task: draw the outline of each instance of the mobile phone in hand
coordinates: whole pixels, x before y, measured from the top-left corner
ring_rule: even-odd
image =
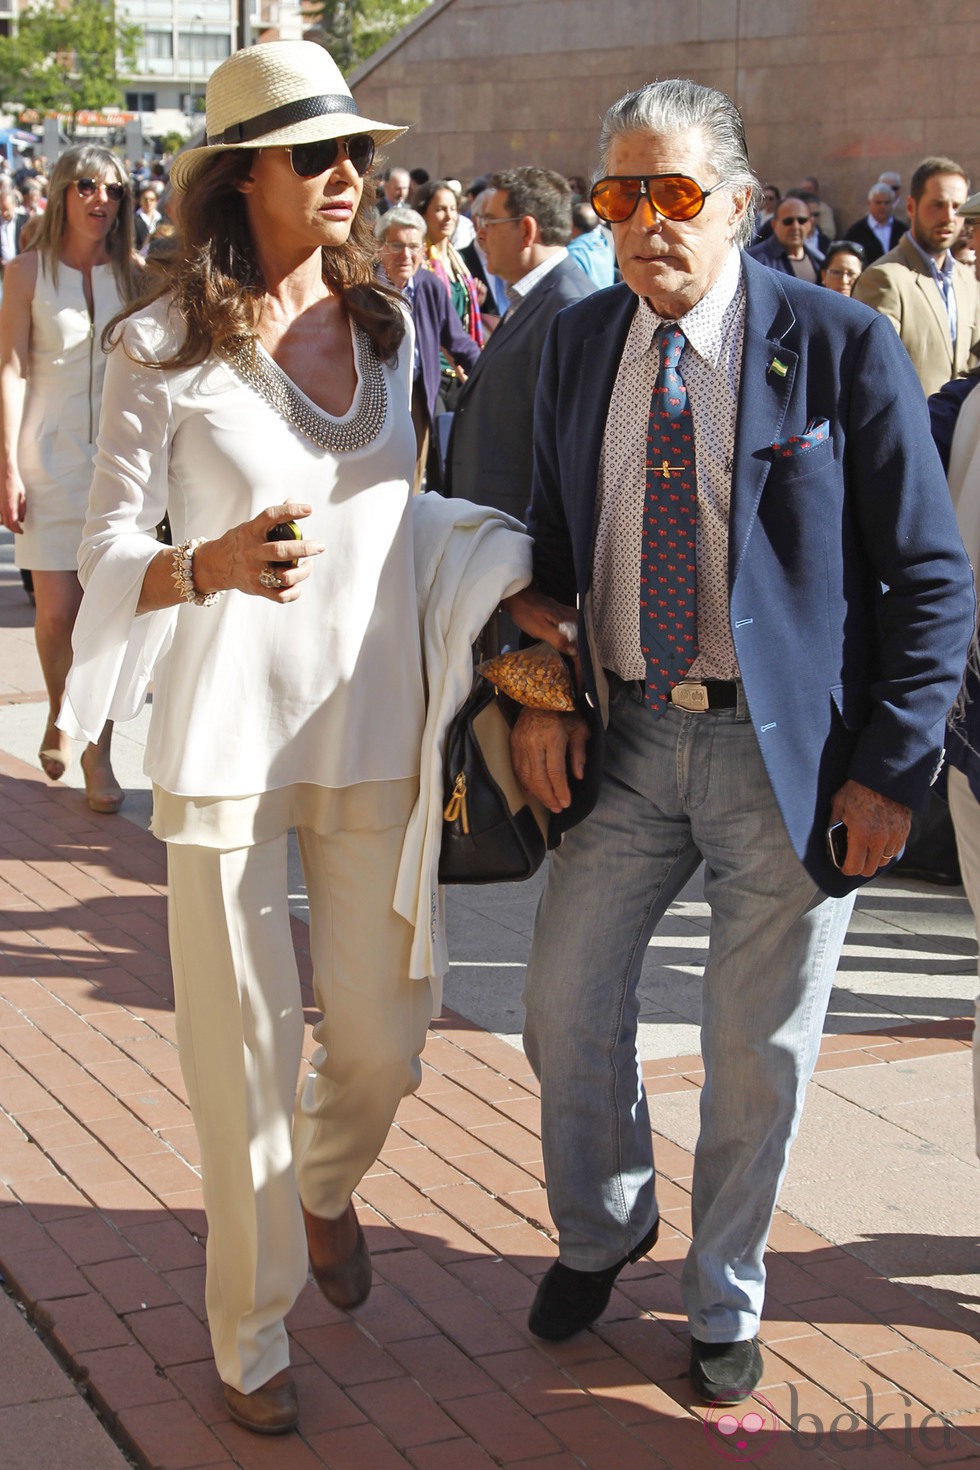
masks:
[[[847,854],[848,837],[846,825],[839,821],[828,826],[826,835],[828,854],[832,863],[836,869],[841,870]]]
[[[278,523],[269,529],[265,539],[269,542],[277,542],[302,539],[302,533],[296,523],[292,521]],[[285,562],[281,561],[268,563],[271,570],[280,569],[284,567],[290,567],[295,568],[299,563],[295,560]]]

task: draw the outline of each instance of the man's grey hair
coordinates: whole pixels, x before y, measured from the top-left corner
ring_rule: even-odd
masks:
[[[704,139],[706,153],[719,182],[751,190],[749,202],[736,232],[736,243],[745,247],[752,237],[754,215],[761,202],[762,192],[758,179],[749,165],[743,119],[733,101],[723,93],[690,80],[674,78],[651,83],[625,95],[610,108],[604,119],[600,136],[600,176],[609,172],[609,157],[613,141],[619,136],[647,132],[670,137],[690,129],[697,129]],[[715,180],[697,180],[704,187]]]
[[[887,197],[893,204],[895,198],[894,191],[889,183],[883,180],[879,180],[868,189],[867,198],[869,202],[879,197]]]
[[[377,219],[375,226],[375,237],[383,243],[390,229],[394,228],[419,230],[423,243],[426,237],[426,223],[422,216],[414,209],[408,206],[399,205],[393,207]]]

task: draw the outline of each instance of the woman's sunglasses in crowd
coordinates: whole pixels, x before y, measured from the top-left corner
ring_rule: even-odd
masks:
[[[78,195],[83,198],[93,197],[100,187],[104,188],[108,200],[117,203],[121,202],[125,196],[126,192],[125,186],[118,182],[96,180],[96,179],[88,177],[76,179],[75,184]]]
[[[693,179],[677,172],[646,176],[608,176],[597,181],[591,192],[591,204],[597,215],[606,223],[621,223],[631,217],[644,193],[655,213],[673,221],[691,220],[700,213],[707,197],[717,189],[724,187],[722,182],[705,190]]]
[[[301,178],[314,178],[324,173],[334,166],[342,148],[358,176],[363,177],[371,166],[375,155],[375,139],[369,134],[358,134],[345,139],[331,138],[293,145],[288,149],[292,171]]]

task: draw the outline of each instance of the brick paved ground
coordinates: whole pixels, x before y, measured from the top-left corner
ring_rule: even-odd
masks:
[[[51,787],[35,768],[0,748],[0,1266],[9,1294],[0,1293],[0,1470],[119,1470],[127,1463],[162,1470],[239,1466],[244,1470],[489,1470],[708,1470],[726,1464],[879,1470],[943,1463],[980,1467],[980,1272],[975,1241],[977,1168],[964,1124],[968,1073],[968,1004],[972,942],[944,899],[873,891],[850,939],[833,1024],[854,1015],[854,1034],[828,1033],[771,1242],[764,1384],[739,1428],[690,1403],[677,1278],[689,1235],[690,1170],[700,1058],[676,1055],[643,1064],[654,1106],[664,1227],[653,1257],[625,1270],[599,1328],[552,1349],[529,1337],[524,1320],[534,1284],[555,1254],[542,1181],[535,1084],[519,1050],[451,1012],[432,1028],[421,1092],[403,1105],[385,1150],[356,1200],[376,1266],[372,1298],[352,1317],[335,1311],[309,1286],[289,1319],[301,1404],[301,1434],[268,1442],[235,1427],[225,1415],[203,1324],[203,1221],[196,1145],[174,1047],[161,846],[130,821],[91,816],[78,789]],[[0,717],[26,702],[40,732],[40,685],[27,602],[8,567],[0,574]],[[883,994],[863,1001],[854,978],[875,965],[884,973]],[[492,957],[503,951],[503,924],[490,920]],[[690,905],[676,932],[697,937]],[[507,932],[507,958],[520,954],[520,934]],[[307,930],[296,921],[293,932],[302,958]]]
[[[729,1463],[873,1470],[948,1463],[980,1466],[980,1348],[957,1312],[943,1312],[781,1211],[773,1232],[765,1339],[767,1372],[750,1419],[737,1430],[690,1402],[677,1278],[689,1236],[690,1153],[658,1138],[664,1228],[654,1256],[624,1271],[600,1326],[563,1346],[547,1347],[529,1336],[524,1321],[535,1281],[555,1255],[542,1179],[536,1086],[520,1051],[450,1012],[433,1027],[420,1093],[403,1105],[382,1156],[356,1199],[374,1261],[375,1287],[367,1305],[351,1317],[331,1309],[309,1285],[289,1319],[301,1405],[301,1434],[265,1441],[232,1425],[223,1407],[203,1322],[203,1217],[195,1137],[176,1057],[166,945],[162,850],[128,821],[90,816],[78,791],[55,788],[16,758],[0,753],[0,1269],[58,1363],[45,1354],[10,1301],[0,1300],[0,1461],[9,1470],[59,1463],[66,1470],[108,1470],[122,1459],[57,1365],[67,1367],[123,1452],[140,1466],[358,1470],[487,1470],[493,1466],[538,1470],[708,1470]],[[874,1067],[884,1079],[915,1059],[962,1065],[970,1034],[967,1019],[827,1039],[821,1069]],[[689,1092],[701,1083],[698,1057],[646,1062],[648,1086],[659,1094]],[[296,947],[305,960],[306,929],[296,922]]]

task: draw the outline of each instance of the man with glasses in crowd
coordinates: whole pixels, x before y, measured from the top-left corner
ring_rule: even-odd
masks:
[[[380,245],[378,274],[385,282],[404,295],[415,324],[414,366],[411,411],[418,444],[414,488],[417,493],[422,487],[441,376],[440,348],[445,351],[461,375],[472,368],[481,353],[478,344],[464,331],[447,290],[434,274],[420,269],[423,260],[426,225],[421,215],[406,205],[395,205],[377,219],[375,233]]]
[[[798,195],[789,195],[779,203],[771,223],[772,234],[749,249],[749,253],[753,258],[770,267],[814,284],[819,280],[819,271],[823,261],[823,254],[810,243],[811,217],[809,205]]]
[[[480,203],[477,238],[486,256],[488,270],[507,284],[509,308],[491,335],[457,402],[447,453],[445,493],[503,510],[524,520],[531,490],[533,404],[542,350],[551,322],[562,308],[595,292],[594,283],[568,255],[567,246],[571,231],[571,189],[566,179],[548,169],[524,167],[493,175]]]
[[[692,1187],[693,1237],[680,1282],[692,1334],[691,1383],[706,1402],[737,1403],[760,1383],[765,1243],[811,1070],[856,887],[894,859],[942,755],[944,715],[957,688],[974,621],[971,579],[916,378],[892,329],[872,312],[761,266],[743,253],[759,188],[747,160],[742,120],[729,97],[689,81],[660,81],[621,98],[605,117],[593,207],[612,227],[623,283],[559,315],[543,356],[535,413],[535,474],[529,521],[537,587],[577,609],[584,703],[573,715],[523,710],[513,733],[515,771],[554,814],[556,847],[538,914],[527,976],[525,1046],[541,1085],[543,1151],[550,1207],[559,1231],[559,1257],[541,1281],[528,1322],[537,1336],[561,1341],[593,1323],[606,1307],[617,1274],[652,1248],[659,1228],[649,1119],[636,1050],[642,959],[659,920],[703,861],[711,923],[703,981],[702,1042],[705,1075]]]

